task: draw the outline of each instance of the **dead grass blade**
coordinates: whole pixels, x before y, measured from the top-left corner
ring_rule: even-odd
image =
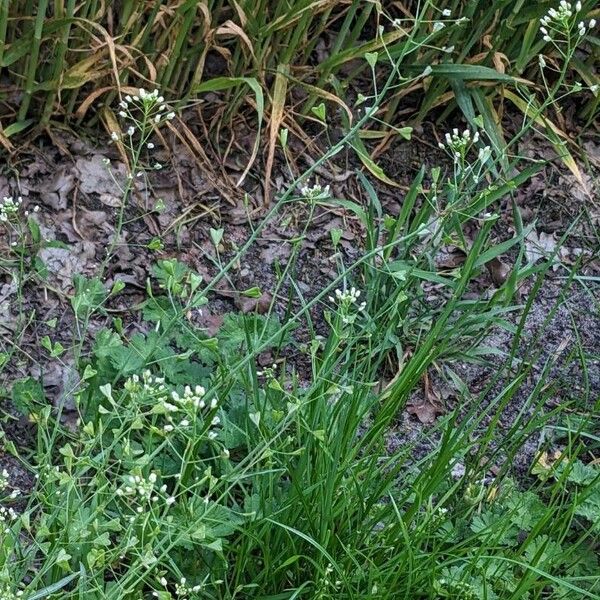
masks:
[[[271,176],[275,152],[280,128],[283,117],[286,99],[289,76],[289,65],[280,65],[278,68],[273,90],[273,95],[271,103],[271,111],[269,129],[269,135],[268,152],[265,171],[264,203],[267,207],[270,202],[270,196]]]

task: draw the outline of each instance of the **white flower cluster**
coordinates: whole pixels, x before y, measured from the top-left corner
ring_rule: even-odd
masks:
[[[0,584],[0,600],[12,600],[23,599],[24,592],[20,590],[15,592],[14,593],[8,584]]]
[[[478,131],[471,135],[470,129],[466,129],[461,133],[456,127],[451,133],[445,133],[445,143],[440,142],[438,146],[443,150],[449,151],[452,156],[455,163],[457,163],[464,159],[471,147],[479,142],[480,138]],[[478,158],[481,163],[485,163],[491,155],[491,149],[488,145],[478,149]]]
[[[348,290],[344,289],[345,290],[336,289],[334,295],[329,297],[330,302],[337,304],[341,317],[342,323],[346,325],[354,322],[356,318],[356,313],[352,314],[354,309],[358,312],[364,311],[366,307],[366,302],[357,303],[360,296],[361,292],[354,287],[352,287]]]
[[[271,367],[266,367],[262,370],[256,372],[257,376],[263,376],[267,379],[275,379],[278,366],[277,363],[273,363]]]
[[[168,485],[164,484],[157,488],[158,475],[152,471],[146,478],[138,474],[129,475],[125,485],[117,489],[117,496],[128,498],[134,501],[134,503],[140,502],[135,509],[138,514],[143,513],[146,509],[144,504],[157,503],[162,497],[167,506],[172,505],[175,501],[175,497],[165,497]],[[132,522],[134,517],[129,517]]]
[[[185,408],[204,409],[206,404],[203,398],[206,392],[204,386],[196,385],[192,391],[192,387],[186,384],[182,397],[178,392],[174,391],[171,394],[172,399],[181,406]],[[211,408],[215,408],[217,402],[215,398],[211,403]]]
[[[313,201],[318,200],[325,200],[331,197],[330,188],[329,184],[324,187],[316,183],[312,186],[308,186],[308,185],[301,187],[300,192],[303,198],[307,200]]]
[[[0,529],[3,533],[7,533],[10,531],[9,524],[17,519],[18,515],[12,508],[7,508],[3,506],[0,506]]]
[[[0,474],[0,492],[4,491],[9,485],[10,480],[10,476],[7,470],[4,468]],[[8,498],[12,500],[16,498],[20,495],[21,491],[20,489],[15,487],[11,492]]]
[[[351,305],[356,303],[361,294],[360,290],[358,290],[354,287],[351,287],[350,290],[345,290],[335,289],[335,299],[330,296],[329,299],[332,302],[336,302],[339,304]],[[366,304],[364,302],[361,305],[363,309]]]
[[[197,385],[193,387],[186,385],[182,394],[174,390],[169,393],[164,378],[153,376],[149,370],[144,370],[141,378],[134,373],[125,383],[124,387],[133,397],[137,398],[140,402],[151,398],[155,406],[160,406],[167,422],[161,429],[166,434],[173,432],[176,428],[183,429],[187,428],[194,424],[203,410],[209,412],[217,408],[218,404],[217,398],[213,398],[209,403],[204,398],[206,391],[203,386]],[[213,428],[220,424],[219,416],[213,416],[210,424]],[[209,439],[214,440],[218,435],[218,431],[212,430],[207,433]],[[181,415],[178,421],[175,420],[175,415]]]
[[[192,586],[188,585],[186,577],[181,577],[179,581],[175,583],[175,596],[183,600],[187,600],[191,594],[195,594],[201,590],[202,586],[200,585],[196,585]],[[159,582],[163,587],[168,588],[168,582],[165,577],[160,577]],[[153,592],[153,597],[158,597],[161,595],[157,592]]]
[[[574,6],[566,0],[561,0],[557,9],[551,8],[540,20],[540,31],[543,36],[543,40],[547,42],[557,41],[570,32],[573,22],[573,16],[582,11],[582,5],[579,0]],[[577,22],[577,32],[580,37],[586,36],[586,32],[596,27],[596,19],[591,19],[587,24],[583,21]]]
[[[136,373],[127,379],[124,385],[125,390],[132,394],[137,394],[143,392],[147,394],[157,394],[166,393],[165,379],[160,377],[154,377],[149,370],[144,370],[141,378]]]
[[[163,405],[168,413],[176,413],[182,411],[186,413],[187,418],[182,419],[179,423],[179,428],[185,428],[190,426],[190,419],[194,420],[198,417],[198,412],[207,409],[210,411],[214,410],[218,404],[217,398],[214,398],[207,404],[204,398],[206,392],[204,387],[197,385],[192,389],[190,385],[185,385],[183,394],[181,395],[176,391],[171,391],[171,398],[175,404],[165,401],[164,400]],[[168,433],[174,429],[173,418],[170,414],[167,415],[168,424],[164,426],[164,431]],[[215,427],[220,424],[220,420],[218,416],[214,416],[211,421],[211,426]],[[218,433],[213,430],[208,432],[208,438],[212,440],[216,438]]]
[[[151,92],[144,89],[140,88],[137,95],[126,95],[124,99],[119,102],[120,107],[119,116],[131,122],[126,129],[127,136],[131,137],[138,131],[145,135],[148,133],[147,130],[152,124],[157,125],[166,121],[174,119],[176,115],[165,102],[164,97],[160,95],[157,89]],[[118,141],[122,138],[118,132],[112,131],[111,135],[112,141]],[[146,145],[148,149],[154,148],[154,144],[148,141]],[[156,166],[153,168],[161,168]]]
[[[465,129],[461,134],[457,128],[454,128],[452,133],[445,133],[445,144],[441,142],[437,145],[442,149],[450,149],[456,152],[464,153],[473,143],[477,143],[479,140],[479,134],[477,131],[472,137],[469,129]]]
[[[18,197],[15,201],[12,197],[8,197],[4,196],[0,204],[0,221],[6,222],[13,216],[17,214],[19,210],[22,203],[22,198]]]
[[[9,480],[9,474],[7,470],[5,469],[4,468],[0,474],[0,491],[3,491],[8,486]]]

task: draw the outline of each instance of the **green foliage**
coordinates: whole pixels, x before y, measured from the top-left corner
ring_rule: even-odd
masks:
[[[283,319],[276,318],[272,302],[265,314],[227,314],[213,336],[197,324],[212,291],[264,230],[268,217],[225,265],[217,250],[217,273],[208,284],[183,262],[171,258],[154,264],[138,320],[129,334],[120,319],[85,337],[92,316],[109,314],[105,303],[126,285],[117,281],[110,290],[102,283],[122,228],[133,179],[125,182],[113,240],[98,274],[75,277],[70,301],[76,329],[72,354],[79,377],[72,393],[75,416],[46,402],[42,377],[21,379],[11,387],[13,405],[36,426],[36,445],[21,461],[37,478],[21,515],[4,508],[17,497],[3,492],[0,538],[0,591],[4,597],[129,600],[144,598],[277,599],[558,599],[598,597],[599,466],[589,459],[598,438],[588,432],[584,410],[558,451],[541,453],[532,466],[531,479],[512,468],[518,452],[567,413],[568,406],[545,410],[551,360],[503,437],[496,428],[519,385],[532,377],[539,346],[518,349],[531,298],[517,327],[506,320],[518,285],[536,273],[542,278],[551,262],[534,267],[524,260],[525,229],[515,209],[515,235],[501,244],[491,242],[497,204],[539,170],[536,163],[523,169],[504,152],[486,96],[465,83],[482,80],[512,86],[515,77],[499,72],[491,51],[473,64],[435,63],[440,44],[466,34],[462,59],[481,47],[462,25],[439,27],[442,8],[425,3],[408,31],[399,23],[362,39],[371,18],[383,18],[376,3],[286,3],[257,5],[185,2],[163,15],[163,3],[122,2],[121,13],[107,15],[108,5],[66,3],[27,3],[22,15],[13,16],[6,3],[0,5],[0,29],[12,42],[1,50],[3,64],[23,68],[22,118],[46,91],[44,118],[49,118],[59,95],[73,109],[91,72],[100,80],[118,52],[103,28],[110,16],[121,45],[134,41],[151,56],[162,56],[155,78],[184,96],[191,90],[230,90],[234,114],[242,83],[251,90],[261,119],[268,72],[287,73],[289,63],[311,56],[319,35],[338,20],[331,55],[314,68],[306,109],[327,127],[327,108],[316,100],[328,84],[342,98],[351,79],[367,67],[374,77],[374,103],[357,124],[345,113],[345,136],[279,197],[267,217],[300,197],[311,217],[316,206],[338,206],[354,213],[366,230],[364,254],[349,266],[338,253],[338,276],[307,300],[293,279],[300,243],[280,275],[274,296],[289,282],[290,295]],[[386,215],[372,182],[358,174],[369,202],[331,198],[329,186],[307,184],[310,174],[344,147],[353,147],[374,177],[387,181],[387,176],[366,152],[363,125],[374,120],[398,70],[417,73],[411,82],[434,76],[421,109],[424,115],[449,86],[472,129],[449,133],[441,147],[451,157],[450,173],[419,171],[397,215]],[[432,368],[453,381],[458,407],[392,452],[386,442],[401,412]],[[155,111],[160,123],[175,117],[161,111],[158,93],[139,93],[140,99],[122,101],[135,124],[126,145],[134,174],[144,167],[140,152],[152,131],[147,117]],[[493,6],[476,1],[465,6],[479,35],[502,15],[514,26],[505,43],[521,45],[514,31],[527,32],[528,49],[540,50],[530,33],[533,12],[522,23],[510,2]],[[221,36],[241,39],[226,49],[236,73],[201,83],[207,49],[204,42]],[[514,268],[490,293],[473,296],[473,284],[488,263],[516,248]],[[456,360],[493,363],[496,374],[476,398],[450,366]],[[107,53],[68,67],[70,56],[90,42],[83,24],[105,37]],[[557,83],[522,128],[538,122],[563,90],[570,55],[565,55]],[[508,353],[479,344],[493,326],[516,334]],[[465,261],[441,272],[435,262],[449,244],[461,249]],[[44,335],[39,345],[56,361],[68,350]],[[379,91],[376,70],[392,60],[394,72]],[[342,82],[335,75],[358,60],[361,65]],[[293,334],[301,322],[310,336],[301,344]],[[40,243],[39,231],[31,225],[27,232],[34,248]],[[323,310],[324,322],[316,335],[314,310]],[[226,233],[212,228],[211,241],[218,247]],[[271,114],[272,139],[285,139]],[[52,54],[46,48],[51,35],[58,34]],[[239,294],[259,299],[255,286]],[[257,47],[246,48],[245,27]],[[339,244],[343,232],[332,230],[332,242]],[[392,113],[399,94],[385,108]]]
[[[388,351],[399,343],[397,324],[421,322],[418,290],[424,271],[411,268],[375,274],[369,260],[363,264],[363,275],[379,278],[360,306],[355,294],[339,294],[329,313],[330,332],[323,341],[308,348],[312,363],[310,380],[300,387],[298,373],[286,369],[282,354],[300,350],[290,333],[293,323],[285,327],[272,316],[226,314],[217,335],[209,337],[187,317],[190,304],[202,305],[206,296],[196,275],[178,261],[160,261],[156,266],[141,331],[126,339],[121,332],[105,329],[97,332],[91,353],[80,361],[81,382],[76,394],[78,426],[66,429],[44,403],[42,386],[29,378],[13,387],[14,400],[38,425],[38,446],[32,458],[39,480],[25,512],[11,521],[3,536],[0,570],[8,590],[17,591],[14,582],[24,581],[25,597],[136,599],[154,593],[160,598],[231,598],[243,593],[244,597],[393,598],[399,593],[412,598],[542,598],[593,597],[600,584],[593,552],[598,519],[599,467],[579,460],[572,442],[572,460],[557,462],[539,485],[524,491],[508,476],[491,477],[470,456],[490,439],[494,421],[481,433],[486,414],[473,407],[456,428],[457,413],[446,417],[430,432],[441,440],[434,450],[415,461],[410,444],[394,453],[386,453],[384,436],[412,385],[445,346],[432,354],[430,342],[448,336],[451,345],[453,319],[462,320],[460,297],[450,298],[433,323],[421,325],[419,350],[394,385],[379,393],[374,386]],[[504,451],[511,452],[539,429],[546,417],[524,418]],[[484,305],[470,305],[464,318],[494,322],[493,311]],[[276,364],[259,370],[255,358],[269,350]],[[464,475],[453,475],[457,461],[468,461]],[[502,411],[503,391],[490,410]],[[523,378],[531,367],[523,364],[515,377]],[[476,243],[471,265],[481,253]],[[80,288],[88,298],[88,281]]]

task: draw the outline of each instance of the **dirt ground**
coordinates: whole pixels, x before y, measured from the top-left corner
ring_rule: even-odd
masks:
[[[40,351],[40,340],[45,334],[69,348],[73,340],[74,322],[69,302],[74,274],[94,275],[113,236],[120,195],[102,160],[110,157],[117,178],[126,172],[114,145],[96,145],[63,133],[33,141],[0,177],[0,195],[21,195],[27,208],[40,207],[36,215],[44,239],[53,242],[40,253],[48,272],[45,286],[33,281],[25,285],[23,303],[19,306],[8,269],[0,273],[0,350],[8,352],[15,342],[19,349],[2,373],[2,385],[8,398],[12,380],[29,375],[42,376],[48,398],[56,402],[70,385],[74,374],[71,352],[52,362]],[[591,160],[584,168],[585,190],[559,162],[551,162],[515,195],[525,223],[536,223],[527,241],[527,252],[533,260],[553,251],[561,236],[570,228],[570,236],[558,254],[559,260],[533,304],[525,329],[525,340],[534,337],[557,300],[560,306],[544,331],[544,349],[530,379],[515,396],[500,425],[503,430],[514,420],[547,360],[558,358],[551,375],[560,383],[547,405],[583,395],[588,403],[600,398],[600,259],[598,255],[600,141],[591,136],[582,142]],[[167,139],[172,150],[155,156],[168,167],[152,176],[152,191],[139,184],[133,204],[126,213],[126,222],[115,257],[106,273],[108,287],[118,278],[128,286],[109,306],[109,315],[96,317],[90,324],[88,334],[106,325],[113,316],[122,316],[131,333],[138,325],[134,307],[143,300],[149,269],[157,259],[176,257],[210,280],[215,272],[216,253],[208,229],[223,227],[222,258],[230,256],[249,238],[265,207],[258,178],[248,177],[243,187],[253,201],[246,206],[243,194],[231,183],[244,161],[230,157],[226,164],[211,164],[173,137]],[[230,281],[215,288],[201,323],[211,331],[218,329],[224,312],[264,310],[269,304],[276,284],[276,264],[286,264],[294,242],[306,224],[307,206],[289,205],[270,222],[241,262],[232,272]],[[347,265],[359,256],[364,232],[353,214],[340,208],[319,209],[307,229],[297,263],[296,282],[307,300],[322,290],[337,272],[330,232],[334,228],[343,229],[341,257]],[[386,172],[405,187],[423,163],[428,167],[444,164],[445,157],[429,140],[432,123],[417,127],[413,141],[392,143],[378,159]],[[318,180],[330,186],[335,197],[367,201],[353,174],[359,163],[349,151],[318,172]],[[428,415],[414,408],[399,415],[396,429],[389,434],[389,451],[415,439],[431,423]],[[4,436],[18,446],[28,446],[33,428],[4,401],[0,418]],[[452,364],[473,395],[484,388],[495,371],[488,365]],[[384,211],[397,215],[404,195],[403,189],[377,184]],[[32,485],[31,477],[17,460],[5,453],[0,459],[24,491]],[[532,158],[546,158],[552,153],[539,139],[530,137],[523,141],[518,154]],[[443,412],[453,407],[453,395],[444,379],[432,373],[432,384],[438,387]],[[278,161],[271,177],[275,191],[284,189],[292,177]],[[519,454],[517,467],[525,473],[541,440],[534,440]],[[513,235],[508,199],[496,235],[499,241]],[[494,331],[484,343],[506,351],[511,346],[511,335]],[[580,259],[579,279],[561,296],[567,269]],[[259,302],[241,297],[237,291],[257,286],[265,293]],[[585,370],[567,358],[578,343],[588,365]],[[274,300],[277,313],[283,314],[286,298],[285,287]],[[158,235],[164,241],[164,250],[150,250],[147,246]],[[413,407],[425,402],[420,390],[410,402]],[[23,328],[23,315],[33,316],[29,327]],[[525,301],[529,289],[521,289],[521,302]],[[227,184],[220,183],[223,172],[227,172]]]

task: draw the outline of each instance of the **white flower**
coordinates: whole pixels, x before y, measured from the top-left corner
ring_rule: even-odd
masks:
[[[118,133],[113,131],[112,133],[111,131],[111,138],[113,141],[117,141],[119,140],[119,136]]]
[[[149,149],[153,149],[155,146],[152,142],[148,142],[147,144],[147,148]]]
[[[442,22],[437,21],[439,22],[435,22],[433,26],[433,32],[437,32],[441,30],[445,27],[445,24]]]
[[[439,144],[439,147],[449,152],[453,158],[455,164],[459,164],[461,160],[465,157],[470,148],[479,141],[480,137],[478,132],[475,132],[472,136],[469,129],[464,130],[461,134],[456,128],[450,133],[445,133],[445,144]]]
[[[170,120],[174,119],[175,117],[176,116],[174,112],[169,112],[166,116],[167,119]]]
[[[174,497],[170,496],[165,501],[165,503],[169,506],[175,503],[176,501],[176,499]]]
[[[596,19],[591,19],[588,25],[589,29],[591,29],[595,28],[597,21],[596,23]]]
[[[323,187],[322,185],[316,183],[312,186],[303,186],[300,190],[301,195],[307,200],[323,200],[327,199],[331,197],[329,184]]]
[[[449,9],[445,9],[442,11],[442,15],[445,17],[450,17],[451,15],[451,10]]]
[[[118,113],[121,117],[125,118],[127,117],[127,113],[124,111],[119,111],[119,113]]]
[[[478,154],[478,158],[481,163],[485,163],[490,158],[491,154],[491,150],[490,146],[486,146],[484,147],[479,149]]]
[[[135,132],[135,128],[132,126],[130,126],[127,131],[128,135],[132,137]]]

